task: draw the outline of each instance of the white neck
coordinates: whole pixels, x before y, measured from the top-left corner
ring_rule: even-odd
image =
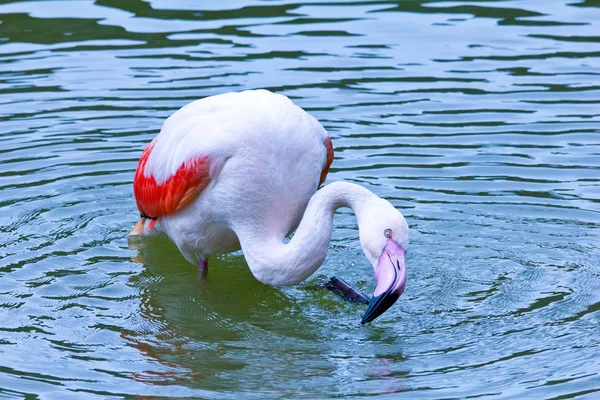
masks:
[[[243,252],[250,268],[256,278],[264,283],[277,286],[297,284],[310,276],[320,267],[326,256],[330,241],[332,232],[333,215],[336,209],[343,207],[350,207],[361,221],[360,214],[370,200],[378,199],[376,195],[361,186],[344,182],[334,182],[324,187],[312,196],[305,211],[302,219],[292,239],[286,245],[284,237],[277,237],[267,232],[257,232],[253,229],[236,231],[240,240]]]

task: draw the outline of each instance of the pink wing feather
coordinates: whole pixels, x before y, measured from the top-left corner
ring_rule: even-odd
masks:
[[[162,217],[170,215],[178,211],[194,200],[211,181],[209,173],[210,161],[208,156],[197,156],[183,163],[171,177],[159,185],[153,175],[145,176],[146,166],[154,144],[150,143],[143,152],[137,167],[134,178],[134,193],[138,209],[143,216],[153,219],[148,230],[151,230],[156,219]]]
[[[323,184],[330,169],[330,167],[333,161],[334,156],[334,152],[331,138],[327,137],[323,142],[327,150],[326,157],[326,162],[321,172],[319,186]]]

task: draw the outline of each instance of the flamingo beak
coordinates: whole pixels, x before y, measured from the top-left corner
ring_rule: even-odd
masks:
[[[392,239],[388,239],[388,242],[383,251],[379,259],[375,269],[375,273],[377,284],[373,297],[369,303],[369,306],[362,318],[361,325],[372,321],[383,313],[393,305],[398,299],[405,289],[407,277],[405,261],[405,256],[406,250]]]

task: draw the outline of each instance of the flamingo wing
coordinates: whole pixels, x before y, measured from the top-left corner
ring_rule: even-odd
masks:
[[[327,137],[323,142],[325,146],[327,151],[326,154],[326,161],[321,173],[320,177],[319,186],[321,186],[324,182],[329,171],[334,158],[334,152],[331,138]]]
[[[180,210],[196,198],[211,181],[210,171],[211,161],[208,156],[195,156],[182,163],[173,175],[164,181],[157,182],[155,176],[147,173],[146,168],[154,143],[150,143],[143,152],[134,175],[134,190],[137,206],[143,218],[148,218],[152,220],[147,230],[150,231],[158,218],[173,214]]]

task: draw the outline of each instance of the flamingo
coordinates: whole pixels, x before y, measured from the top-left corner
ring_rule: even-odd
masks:
[[[409,231],[405,217],[388,202],[361,186],[345,182],[333,182],[317,190],[324,182],[334,156],[332,142],[323,126],[313,117],[285,96],[264,90],[252,90],[218,95],[194,101],[178,110],[165,121],[160,132],[143,151],[134,176],[134,194],[141,218],[129,235],[166,235],[173,241],[185,258],[203,272],[208,270],[208,256],[241,250],[254,277],[264,284],[276,286],[295,285],[311,276],[323,263],[330,243],[334,212],[340,207],[350,207],[354,212],[358,221],[360,243],[366,257],[375,270],[376,290],[360,323],[371,322],[395,303],[405,289],[407,276],[405,262]],[[338,285],[341,291],[351,295],[353,289],[343,284]],[[290,241],[285,239],[296,228]]]

